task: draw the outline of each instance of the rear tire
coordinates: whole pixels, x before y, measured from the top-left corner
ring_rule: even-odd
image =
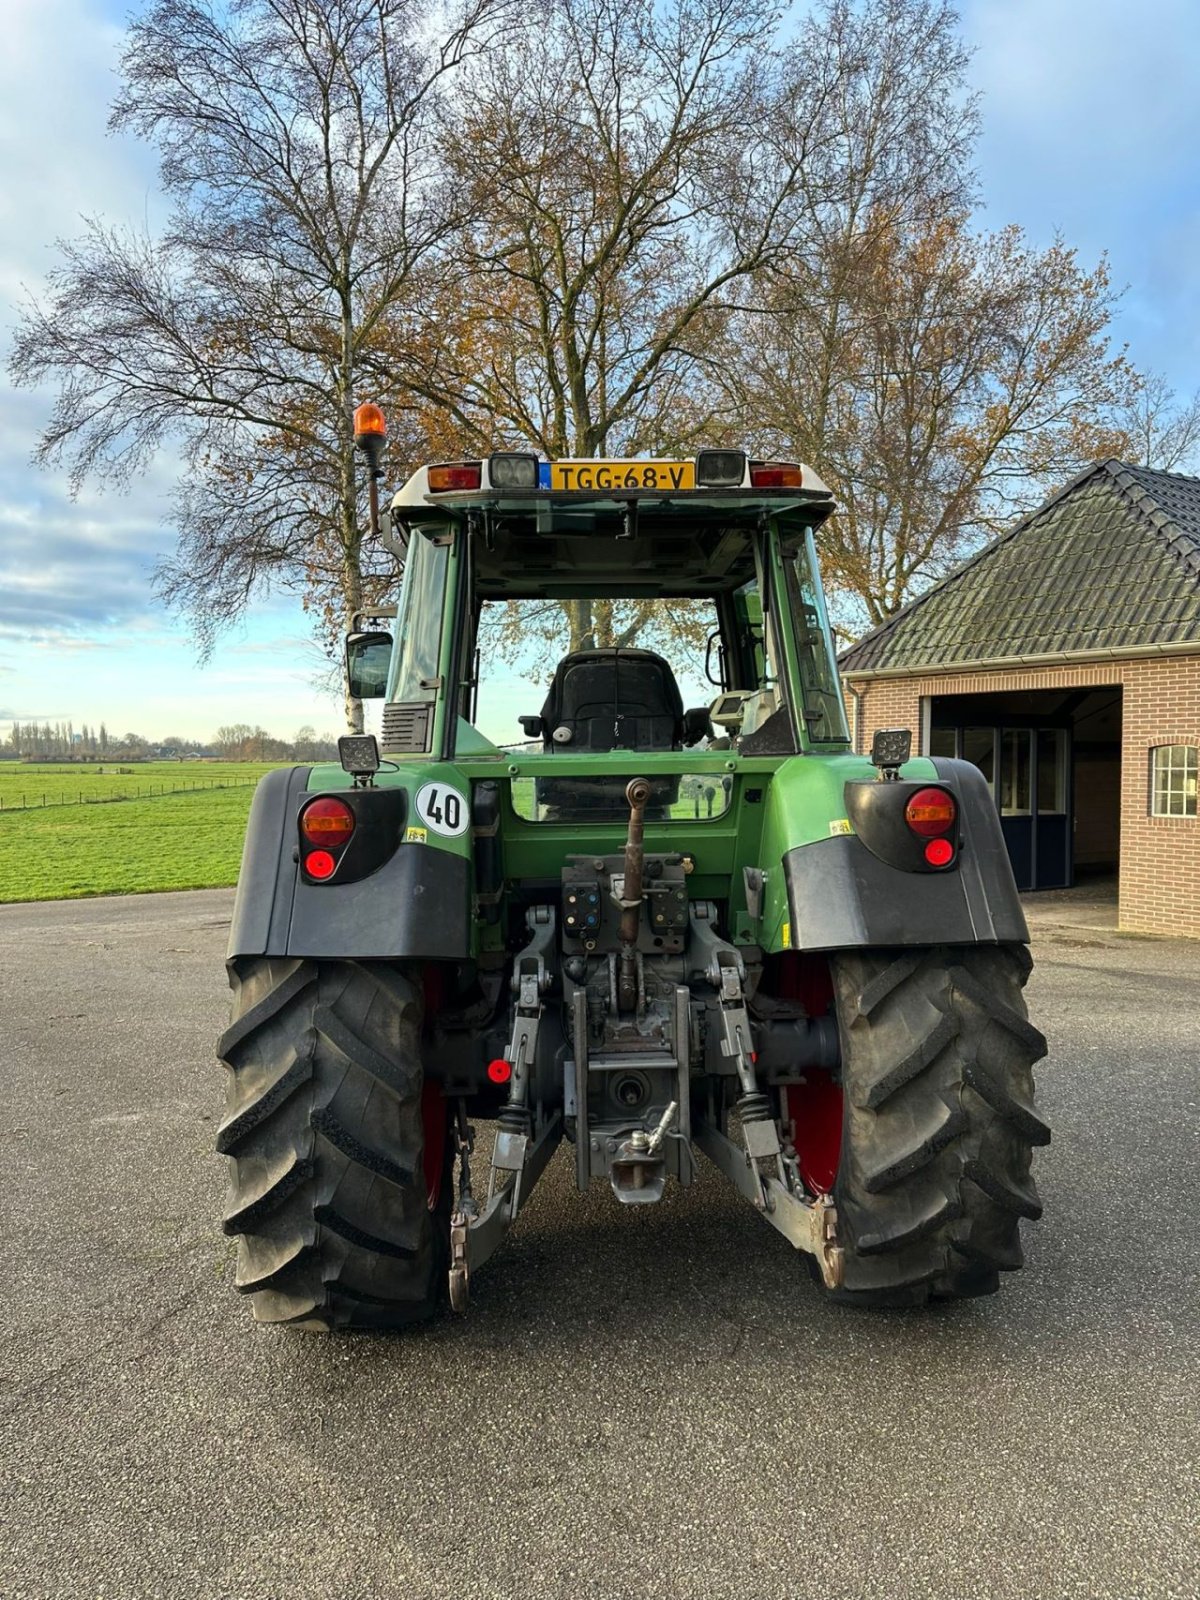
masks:
[[[971,946],[914,950],[847,952],[831,959],[842,1052],[844,1111],[841,1159],[833,1190],[846,1269],[841,1300],[868,1305],[912,1305],[934,1298],[961,1298],[995,1292],[1000,1274],[1023,1265],[1019,1222],[1040,1217],[1041,1205],[1031,1174],[1032,1148],[1050,1142],[1049,1130],[1034,1110],[1032,1064],[1046,1053],[1045,1039],[1028,1021],[1022,990],[1032,964],[1025,946]]]
[[[320,1329],[397,1327],[423,1320],[436,1312],[446,1279],[450,1193],[446,1149],[429,1164],[440,1179],[432,1207],[424,1157],[419,989],[394,966],[368,962],[241,958],[229,964],[234,1017],[217,1051],[229,1070],[225,1116],[218,1133],[217,1150],[229,1158],[230,1202],[222,1226],[238,1239],[236,1287],[251,1296],[256,1320]]]

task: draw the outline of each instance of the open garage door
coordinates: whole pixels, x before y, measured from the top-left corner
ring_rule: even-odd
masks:
[[[1077,867],[1090,873],[1116,871],[1119,834],[1120,751],[1120,687],[1043,690],[933,698],[929,707],[929,753],[959,756],[976,764],[987,778],[995,800],[1018,887],[1027,890],[1069,887],[1076,881]]]

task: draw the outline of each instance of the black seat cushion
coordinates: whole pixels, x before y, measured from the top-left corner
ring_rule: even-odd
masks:
[[[569,653],[559,664],[542,711],[545,750],[607,751],[618,747],[639,750],[668,750],[681,747],[683,703],[672,669],[664,658],[648,650],[610,648]],[[566,726],[573,736],[565,745],[553,742],[554,730]]]
[[[542,711],[544,748],[548,751],[670,750],[682,747],[683,701],[671,667],[664,658],[648,650],[609,648],[571,653],[560,662]],[[550,811],[550,818],[624,821],[629,815],[625,793],[627,774],[600,778],[538,779],[534,789],[540,805]],[[664,818],[678,797],[679,777],[653,778],[647,816],[651,820]],[[566,744],[553,741],[554,730],[566,726],[573,736]]]

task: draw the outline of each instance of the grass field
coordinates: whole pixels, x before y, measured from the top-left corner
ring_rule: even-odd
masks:
[[[197,791],[232,785],[252,786],[271,765],[258,763],[166,762],[125,764],[114,762],[91,765],[0,763],[0,812],[25,807],[49,808],[58,804],[85,805],[101,801],[164,795],[173,790]]]
[[[0,767],[0,903],[219,886],[235,882],[253,786],[244,780],[258,778],[269,767],[246,764],[160,763],[135,766],[124,776],[107,767],[104,775],[77,768]],[[104,805],[90,802],[138,791],[144,796]],[[23,794],[37,809],[18,811]],[[161,792],[193,786],[181,793]]]

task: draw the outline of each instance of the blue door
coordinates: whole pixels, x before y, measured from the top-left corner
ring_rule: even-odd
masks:
[[[1000,814],[1002,830],[1019,890],[1062,888],[1073,882],[1071,799],[1069,788],[1071,734],[1067,728],[989,726],[958,729],[958,747],[962,756],[977,765],[987,779]]]
[[[1041,889],[1068,887],[1073,881],[1073,849],[1072,808],[1069,780],[1071,768],[1071,732],[1062,728],[1041,728],[1035,731],[1033,773],[1034,887]]]

